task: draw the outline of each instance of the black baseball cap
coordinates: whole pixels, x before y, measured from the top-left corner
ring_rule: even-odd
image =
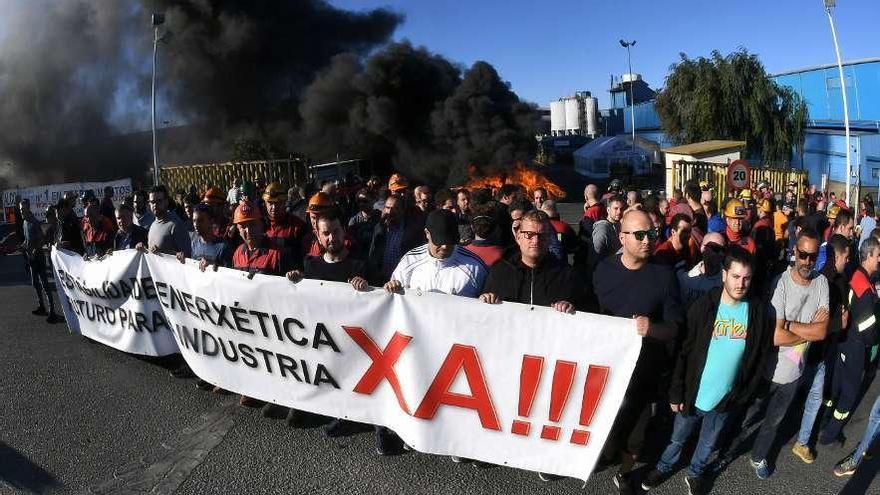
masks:
[[[425,226],[430,234],[433,245],[453,245],[458,243],[459,239],[458,222],[455,216],[451,211],[443,209],[438,209],[431,212],[427,217]]]

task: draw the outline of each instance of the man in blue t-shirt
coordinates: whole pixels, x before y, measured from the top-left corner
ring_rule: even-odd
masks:
[[[723,287],[713,289],[692,304],[687,316],[687,333],[677,360],[669,391],[670,407],[676,414],[671,440],[654,469],[647,475],[641,485],[644,490],[649,490],[659,485],[673,473],[690,434],[702,422],[698,442],[685,477],[690,494],[708,493],[708,485],[704,476],[717,440],[731,411],[744,407],[754,396],[760,383],[766,359],[772,348],[772,329],[765,311],[759,299],[747,297],[753,274],[752,256],[744,250],[732,245],[724,260],[722,274]]]

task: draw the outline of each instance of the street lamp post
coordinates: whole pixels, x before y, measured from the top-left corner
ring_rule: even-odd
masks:
[[[850,198],[851,200],[851,181],[852,171],[851,158],[850,131],[846,87],[839,46],[832,14],[832,10],[836,5],[836,0],[823,0],[825,9],[830,25],[837,61],[843,102],[846,150],[846,189],[845,200],[847,205],[851,205]]]
[[[161,39],[159,35],[160,26],[164,23],[164,14],[160,13],[154,13],[151,18],[152,24],[154,31],[152,69],[151,96],[151,117],[152,139],[153,173],[154,185],[158,185],[160,181],[160,175],[158,161],[157,134],[156,129],[156,75],[158,44]]]
[[[634,80],[634,76],[632,72],[630,47],[636,45],[636,40],[629,42],[620,39],[619,42],[627,51],[628,65],[628,72],[630,79],[629,87],[631,108],[630,107],[631,119],[632,141],[632,151],[634,155],[635,153],[636,144],[635,137],[634,94],[633,91]]]

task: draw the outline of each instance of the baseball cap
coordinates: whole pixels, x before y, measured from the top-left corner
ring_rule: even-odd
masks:
[[[430,234],[433,245],[453,245],[458,243],[459,239],[458,222],[454,214],[448,210],[440,209],[431,212],[427,217],[425,226]]]

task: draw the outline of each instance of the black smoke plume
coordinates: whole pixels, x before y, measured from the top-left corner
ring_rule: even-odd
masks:
[[[0,24],[0,180],[19,185],[67,180],[103,179],[128,176],[142,181],[151,164],[149,105],[152,44],[151,12],[164,12],[171,39],[159,47],[159,93],[157,114],[160,130],[160,157],[163,164],[229,160],[241,139],[258,142],[279,158],[298,152],[316,160],[342,155],[370,158],[378,164],[401,169],[416,178],[436,182],[463,176],[469,162],[490,170],[530,156],[535,109],[517,98],[489,64],[481,62],[466,70],[423,48],[388,41],[404,17],[386,9],[358,12],[342,11],[321,0],[142,0],[133,3],[114,0],[31,0],[17,3]]]

